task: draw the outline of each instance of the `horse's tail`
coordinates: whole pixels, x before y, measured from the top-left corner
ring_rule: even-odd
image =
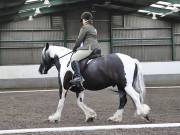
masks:
[[[145,86],[144,79],[142,71],[142,68],[140,62],[136,59],[134,59],[135,63],[135,67],[134,78],[133,86],[135,90],[139,93],[140,97],[141,104],[142,103],[144,102],[144,98],[146,91]]]

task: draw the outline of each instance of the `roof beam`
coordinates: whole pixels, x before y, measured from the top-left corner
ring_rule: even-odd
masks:
[[[75,4],[61,5],[57,6],[45,7],[41,9],[40,8],[41,14],[38,15],[41,15],[53,13],[55,13],[63,11],[63,12],[67,10],[70,10],[75,9],[81,7],[81,3],[77,3]],[[30,11],[20,13],[16,15],[15,20],[21,19],[22,18],[26,18],[32,15],[33,16],[35,12],[35,10],[28,10]],[[85,4],[84,7],[86,6],[86,7],[90,5]]]
[[[159,0],[152,0],[154,1],[150,0],[151,1],[147,0],[139,1],[140,2],[136,1],[131,2],[133,1],[130,2],[128,1],[111,0],[113,1],[111,3],[123,6],[131,8],[138,9],[143,7],[148,6],[153,3],[157,2]]]
[[[143,10],[147,10],[152,12],[161,13],[167,13],[172,11],[172,10],[160,8],[152,7],[146,7],[148,8],[144,8]]]
[[[158,7],[148,7],[143,9],[143,10],[146,10],[151,12],[155,12],[155,13],[163,13],[163,14],[167,14],[166,16],[169,16],[172,15],[172,16],[177,16],[177,17],[180,17],[180,13],[179,12],[173,12],[173,10],[170,9],[166,9],[166,8],[158,8]],[[170,1],[166,0],[167,2],[170,2]],[[177,3],[176,3],[177,4]],[[169,14],[168,14],[169,13]]]
[[[23,4],[25,5],[21,8],[22,11],[31,10],[32,10],[36,8],[43,7],[48,7],[48,5],[44,5],[43,2],[44,1],[39,1],[31,3],[27,4]],[[49,0],[51,5],[51,6],[55,6],[65,4],[63,5],[67,4],[78,3],[76,2],[86,1],[84,0],[75,0],[77,1],[73,0]]]
[[[180,4],[180,0],[163,0],[161,1],[169,2],[173,4]]]
[[[106,9],[111,10],[115,10],[120,11],[124,13],[127,13],[135,11],[137,9],[132,8],[119,5],[111,4],[107,5],[99,4],[93,4],[93,6]]]

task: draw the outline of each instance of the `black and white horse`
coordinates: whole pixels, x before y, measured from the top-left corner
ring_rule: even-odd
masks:
[[[82,73],[82,75],[85,81],[83,83],[84,88],[90,90],[94,91],[103,89],[110,86],[117,86],[120,99],[119,100],[119,105],[118,109],[114,114],[114,115],[108,119],[115,122],[121,122],[125,104],[126,104],[127,100],[126,95],[128,94],[132,99],[135,105],[136,109],[136,114],[145,118],[147,118],[150,111],[150,107],[142,102],[145,94],[145,90],[143,76],[141,68],[139,61],[128,56],[120,53],[115,54],[109,54],[105,56],[99,57],[89,61]],[[39,71],[42,74],[47,74],[48,70],[53,66],[57,66],[56,67],[58,71],[59,87],[59,95],[60,97],[56,112],[47,118],[52,122],[56,122],[60,121],[62,109],[63,109],[64,103],[68,89],[76,93],[77,97],[77,102],[78,106],[82,109],[86,117],[86,121],[92,120],[97,117],[96,112],[92,109],[85,105],[83,101],[84,97],[84,90],[72,89],[69,87],[71,86],[69,82],[72,78],[73,71],[71,65],[67,66],[71,56],[71,50],[67,48],[58,46],[51,46],[47,43],[45,47],[42,52],[42,63],[40,64]]]

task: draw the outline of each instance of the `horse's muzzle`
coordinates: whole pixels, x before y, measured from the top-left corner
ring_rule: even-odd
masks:
[[[47,74],[47,70],[43,69],[45,70],[39,70],[39,73],[42,74]]]
[[[39,73],[42,74],[47,74],[47,70],[46,69],[44,66],[40,65],[39,69]]]
[[[42,71],[43,70],[38,70],[40,74],[43,74]]]

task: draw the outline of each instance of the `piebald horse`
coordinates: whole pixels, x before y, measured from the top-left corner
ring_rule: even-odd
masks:
[[[136,114],[148,120],[148,115],[150,111],[150,107],[143,102],[144,100],[145,89],[143,75],[140,63],[138,60],[134,59],[127,55],[119,53],[109,54],[108,55],[96,58],[89,61],[81,73],[84,79],[83,85],[84,89],[79,90],[77,87],[71,87],[71,84],[68,82],[72,79],[73,73],[72,69],[71,64],[68,65],[71,55],[72,50],[64,47],[58,46],[53,46],[48,44],[43,48],[42,53],[42,60],[38,71],[42,74],[47,74],[48,70],[53,66],[56,66],[58,72],[59,92],[59,101],[56,112],[48,117],[49,122],[59,122],[61,118],[61,114],[64,104],[67,92],[70,90],[76,93],[77,97],[77,102],[78,106],[82,109],[85,115],[85,121],[91,121],[97,117],[97,115],[95,111],[89,107],[83,102],[84,96],[84,90],[85,89],[95,91],[100,90],[106,88],[110,86],[117,86],[119,95],[119,106],[117,110],[112,116],[107,119],[116,122],[121,122],[123,117],[123,113],[127,100],[126,96],[128,95],[131,97],[136,108]]]

